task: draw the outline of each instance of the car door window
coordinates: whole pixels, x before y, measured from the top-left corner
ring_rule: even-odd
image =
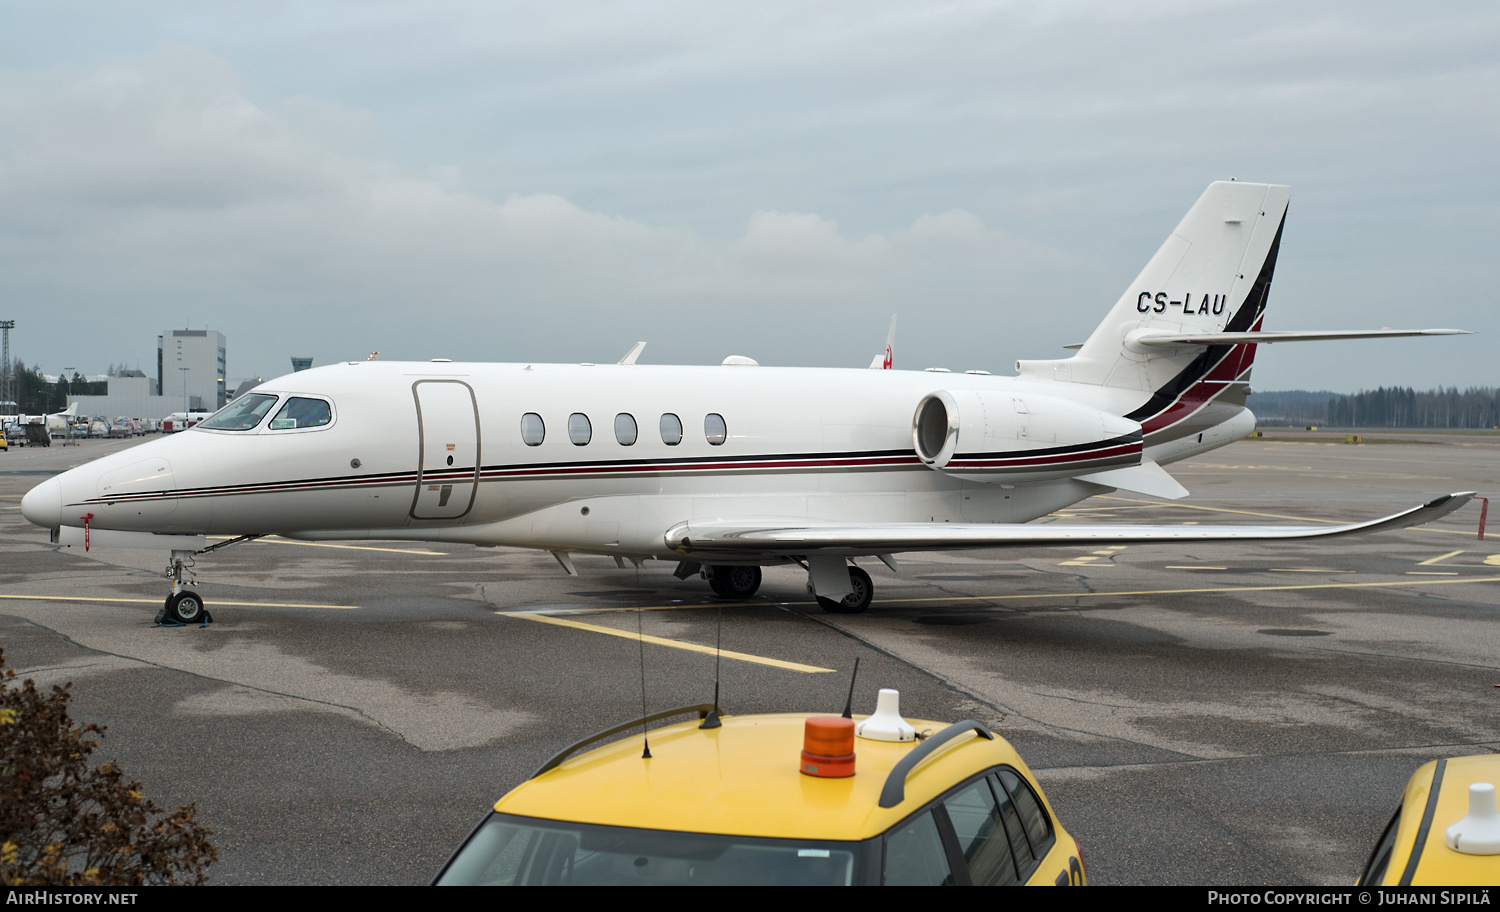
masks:
[[[1038,859],[1044,856],[1053,839],[1052,829],[1046,813],[1042,808],[1040,801],[1030,787],[1014,771],[1001,769],[999,773],[1000,779],[1015,804],[1018,815],[1034,853]]]
[[[982,779],[968,785],[943,801],[963,855],[967,861],[972,883],[977,886],[1013,885],[1018,882],[1017,867],[1007,832],[1001,821],[1001,810],[988,782]]]
[[[1026,834],[1019,814],[1008,793],[996,781],[995,793],[1001,805],[1001,818],[1020,874],[1025,877],[1030,874],[1035,862],[1031,843]]]
[[[946,851],[932,812],[928,810],[918,815],[886,836],[884,883],[888,885],[952,886],[954,882]]]

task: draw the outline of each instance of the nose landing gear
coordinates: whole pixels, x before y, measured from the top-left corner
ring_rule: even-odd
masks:
[[[212,622],[212,617],[206,609],[200,595],[184,586],[184,576],[190,574],[191,559],[195,552],[173,550],[167,574],[173,581],[173,588],[156,620],[157,624],[172,623],[184,625],[199,624],[206,626]]]

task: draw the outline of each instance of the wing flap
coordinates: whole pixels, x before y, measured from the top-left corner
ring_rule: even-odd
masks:
[[[1049,524],[903,523],[872,523],[860,524],[790,520],[782,524],[771,520],[682,522],[665,534],[666,547],[681,555],[766,555],[795,556],[821,552],[860,555],[915,551],[1010,547],[1030,547],[1099,542],[1123,543],[1251,541],[1270,541],[1332,537],[1404,528],[1424,524],[1448,515],[1468,503],[1475,492],[1457,492],[1383,518],[1358,523],[1319,526],[1083,525]]]

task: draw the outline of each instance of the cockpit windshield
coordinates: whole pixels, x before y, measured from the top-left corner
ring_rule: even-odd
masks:
[[[256,427],[277,401],[277,397],[273,395],[249,393],[231,402],[212,416],[198,425],[202,429],[240,431],[250,430]]]
[[[299,397],[291,397],[272,419],[269,425],[270,430],[302,429],[320,427],[330,424],[332,420],[331,404],[327,400]]]

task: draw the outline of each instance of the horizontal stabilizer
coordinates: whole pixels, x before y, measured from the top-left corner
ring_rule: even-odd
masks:
[[[1190,492],[1157,463],[1147,460],[1138,465],[1079,476],[1079,480],[1137,493],[1174,500],[1187,496]]]
[[[1377,330],[1318,331],[1192,333],[1178,334],[1140,330],[1127,335],[1127,344],[1136,346],[1161,347],[1196,345],[1268,344],[1280,342],[1325,341],[1422,336],[1438,336],[1472,334],[1469,330],[1440,329],[1402,330],[1385,329]]]
[[[1122,543],[1248,541],[1324,538],[1404,528],[1434,521],[1464,506],[1475,492],[1460,492],[1441,496],[1428,503],[1382,518],[1359,523],[1322,526],[1246,526],[1069,524],[893,523],[845,523],[809,521],[778,523],[766,520],[689,522],[676,525],[665,534],[666,547],[679,554],[706,555],[773,555],[796,556],[819,552],[854,556],[895,552],[1006,547],[1037,547],[1099,542]]]

